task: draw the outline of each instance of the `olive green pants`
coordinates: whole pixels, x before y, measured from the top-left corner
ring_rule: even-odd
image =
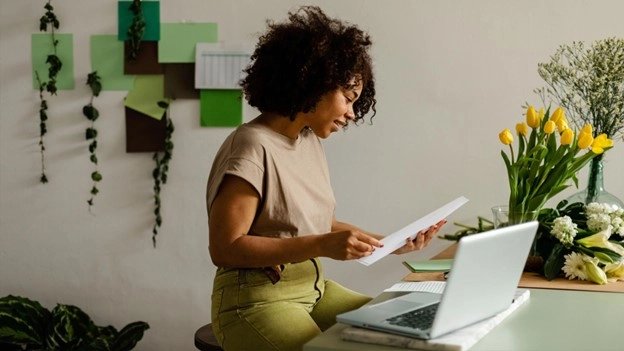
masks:
[[[320,260],[314,259],[299,263],[285,265],[279,282],[273,285],[262,269],[218,269],[214,282],[212,298],[212,323],[214,332],[220,344],[226,351],[301,350],[304,343],[315,337],[335,323],[337,314],[358,308],[371,300],[370,297],[354,292],[330,280],[324,280]]]

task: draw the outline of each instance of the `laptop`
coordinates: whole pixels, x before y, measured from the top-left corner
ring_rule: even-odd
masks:
[[[524,223],[509,226],[461,238],[447,279],[443,293],[413,292],[372,305],[366,305],[358,309],[337,315],[337,321],[344,324],[422,339],[432,339],[493,316],[507,309],[512,303],[527,257],[538,227],[538,221]]]

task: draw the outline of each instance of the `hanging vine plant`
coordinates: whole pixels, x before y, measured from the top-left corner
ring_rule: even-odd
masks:
[[[39,25],[40,31],[47,31],[49,26],[53,48],[53,53],[47,56],[46,62],[49,66],[48,71],[48,81],[43,81],[36,70],[35,75],[39,88],[40,107],[39,112],[40,139],[39,141],[41,157],[41,171],[40,182],[46,184],[48,181],[45,171],[45,159],[44,155],[45,151],[44,136],[47,132],[47,128],[46,123],[48,119],[47,111],[48,109],[48,104],[44,97],[44,90],[55,96],[57,91],[56,78],[62,67],[62,63],[57,54],[58,41],[55,37],[55,29],[59,29],[60,23],[53,10],[54,10],[50,0],[43,6],[46,11],[44,15],[40,18]]]
[[[174,146],[172,138],[175,127],[171,119],[167,112],[165,143],[165,150],[161,152],[155,152],[153,156],[156,166],[153,171],[152,174],[154,181],[154,209],[155,221],[152,232],[153,234],[152,239],[154,247],[156,247],[156,238],[158,231],[162,224],[161,205],[161,198],[160,196],[162,185],[166,184],[169,167],[169,162],[172,158],[172,153]],[[161,101],[158,103],[160,107],[168,109],[169,103],[165,101]]]
[[[136,59],[140,50],[141,43],[145,30],[146,24],[141,4],[141,0],[133,0],[129,8],[133,14],[133,18],[132,22],[127,31],[129,47],[128,56],[128,60],[131,61]]]
[[[96,155],[98,130],[95,127],[95,122],[99,116],[99,112],[93,104],[94,98],[99,96],[102,88],[101,82],[101,78],[96,71],[88,74],[87,83],[91,91],[92,95],[89,103],[83,107],[83,114],[90,122],[90,126],[86,129],[85,136],[86,140],[90,141],[88,148],[90,155],[90,161],[94,164],[94,169],[91,174],[91,179],[93,183],[90,193],[91,197],[87,202],[89,206],[89,211],[90,213],[94,202],[94,197],[98,194],[99,190],[97,187],[97,183],[102,180],[102,176],[98,170],[98,159]]]

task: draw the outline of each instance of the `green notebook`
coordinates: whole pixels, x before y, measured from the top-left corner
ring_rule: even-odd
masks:
[[[432,260],[412,261],[404,261],[403,263],[410,271],[415,272],[445,272],[450,270],[453,260],[454,259],[436,259]]]

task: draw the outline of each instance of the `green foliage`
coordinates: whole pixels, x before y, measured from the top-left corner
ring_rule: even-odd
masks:
[[[464,236],[480,233],[494,229],[494,223],[484,217],[478,216],[477,219],[477,226],[473,226],[467,225],[461,223],[455,222],[453,224],[461,228],[452,234],[445,234],[440,236],[441,239],[449,240],[454,241],[458,241]]]
[[[141,43],[145,30],[146,23],[144,17],[140,0],[133,0],[129,8],[133,15],[133,20],[127,31],[129,45],[128,60],[131,61],[136,59],[139,52]]]
[[[161,204],[161,199],[160,195],[161,191],[161,186],[167,182],[167,176],[169,168],[168,164],[171,159],[174,146],[172,139],[174,128],[173,122],[170,117],[167,117],[167,122],[165,144],[165,151],[161,153],[159,152],[154,153],[153,158],[156,164],[152,174],[154,181],[154,203],[155,207],[154,209],[155,221],[152,232],[152,239],[154,247],[156,246],[156,237],[158,233],[158,228],[162,225]],[[168,107],[168,103],[163,101],[157,103],[162,107]]]
[[[93,105],[94,98],[98,96],[102,89],[101,78],[95,70],[94,72],[88,74],[87,83],[91,91],[92,95],[89,103],[83,107],[83,115],[90,121],[90,125],[85,132],[85,139],[90,141],[88,148],[90,155],[89,160],[94,166],[94,170],[91,174],[91,179],[93,183],[90,193],[91,197],[87,201],[90,212],[94,202],[94,197],[99,193],[99,189],[97,187],[97,183],[102,180],[102,176],[98,170],[98,159],[96,154],[98,130],[95,127],[95,122],[99,117],[99,111]]]
[[[39,21],[39,27],[40,31],[47,31],[50,26],[53,46],[53,53],[46,57],[46,62],[49,66],[48,71],[48,80],[44,81],[40,78],[38,72],[34,71],[39,87],[39,95],[40,99],[39,118],[40,140],[39,140],[41,159],[41,171],[40,182],[46,184],[48,180],[45,170],[45,159],[44,155],[45,151],[44,140],[44,136],[47,132],[46,122],[48,119],[47,113],[48,107],[47,102],[44,98],[43,94],[45,90],[52,95],[56,95],[57,89],[56,82],[56,78],[62,67],[62,63],[57,54],[58,40],[55,39],[54,30],[59,28],[60,23],[57,17],[53,11],[54,9],[50,0],[43,6],[46,11]]]
[[[58,351],[131,351],[142,338],[149,325],[141,321],[134,322],[127,325],[118,332],[113,326],[100,327],[96,325],[84,311],[74,305],[57,304],[53,310],[49,311],[37,302],[23,297],[8,295],[0,299],[0,349],[5,350],[35,350]]]
[[[624,138],[624,38],[611,37],[591,42],[588,46],[582,41],[573,42],[569,44],[560,45],[547,62],[538,64],[538,73],[547,85],[534,91],[545,101],[549,99],[566,108],[578,129],[582,128],[584,124],[591,124],[594,128],[594,136],[604,133],[611,139]]]

